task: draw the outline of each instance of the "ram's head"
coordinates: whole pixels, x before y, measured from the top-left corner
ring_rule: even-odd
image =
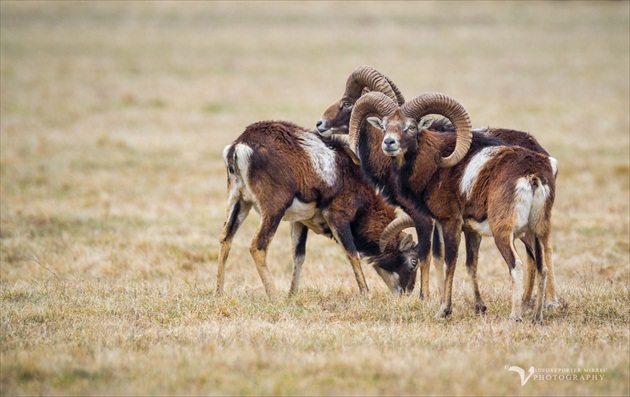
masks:
[[[349,122],[353,107],[357,100],[366,93],[374,91],[383,93],[396,102],[401,105],[404,103],[404,98],[394,83],[387,77],[377,70],[369,66],[365,65],[354,70],[347,79],[345,91],[341,99],[330,106],[324,113],[318,122],[316,126],[319,133],[324,136],[328,136],[334,134],[348,134]]]

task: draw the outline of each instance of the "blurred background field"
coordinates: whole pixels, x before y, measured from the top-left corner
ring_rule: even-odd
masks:
[[[406,394],[627,395],[630,391],[629,333],[630,221],[630,2],[0,2],[1,119],[0,326],[1,394]],[[267,301],[248,248],[259,218],[253,212],[237,235],[228,264],[225,297],[213,296],[219,235],[224,219],[227,194],[221,151],[250,123],[266,119],[289,120],[312,128],[327,106],[340,98],[348,74],[365,63],[389,75],[408,99],[427,90],[448,93],[466,106],[475,127],[490,125],[530,131],[560,163],[554,213],[554,262],[562,307],[548,311],[545,327],[508,322],[510,285],[507,268],[489,238],[482,243],[479,277],[489,312],[475,317],[462,255],[455,278],[454,313],[448,321],[433,321],[439,298],[392,297],[370,266],[363,266],[371,293],[362,298],[340,247],[322,237],[310,235],[300,294],[294,299]],[[546,368],[607,368],[604,379],[596,382],[531,381],[521,388],[518,376],[504,366]],[[288,224],[282,224],[268,256],[276,287],[288,292],[291,270]]]

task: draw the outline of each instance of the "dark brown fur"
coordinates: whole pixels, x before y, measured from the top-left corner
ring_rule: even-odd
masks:
[[[408,133],[404,128],[412,121],[405,117],[398,110],[381,123],[384,129],[384,142],[393,146],[394,141],[400,145],[400,153],[392,160],[401,194],[414,203],[411,215],[417,227],[428,227],[431,218],[436,219],[443,228],[446,270],[445,291],[438,317],[443,317],[451,313],[451,294],[453,277],[462,227],[470,220],[481,222],[488,220],[496,244],[506,261],[511,272],[520,263],[513,246],[513,230],[515,226],[515,185],[518,178],[529,178],[534,189],[546,185],[550,192],[544,205],[545,209],[542,220],[528,229],[529,236],[538,241],[537,246],[543,246],[545,260],[550,260],[549,248],[550,214],[554,199],[555,180],[549,157],[520,147],[501,147],[486,164],[475,183],[471,197],[465,197],[460,191],[460,184],[466,167],[473,157],[484,146],[479,144],[479,136],[473,137],[473,144],[464,159],[452,168],[438,168],[433,159],[435,151],[448,155],[454,146],[454,136],[425,130],[418,133]],[[513,295],[513,318],[520,319],[521,284]],[[544,285],[547,269],[540,263],[536,263]],[[535,321],[542,321],[542,307],[537,306]],[[427,243],[419,239],[420,252]],[[514,275],[517,284],[519,275]],[[519,294],[519,302],[514,301]]]
[[[380,129],[371,125],[364,120],[361,125],[361,132],[359,136],[359,156],[362,160],[361,167],[370,182],[380,190],[382,194],[391,204],[400,206],[409,215],[416,211],[407,202],[414,199],[398,193],[389,158],[384,154],[381,148],[383,133]],[[519,146],[548,156],[547,152],[531,134],[521,131],[499,128],[487,128],[475,130],[472,152],[476,152],[479,148],[498,145]],[[432,251],[435,265],[439,275],[444,257],[442,239],[437,227],[428,235],[433,242],[432,246],[419,244],[420,267],[423,281],[420,290],[420,297],[428,296],[428,256]],[[448,118],[439,118],[430,125],[430,130],[441,134],[425,137],[424,149],[440,150],[444,157],[452,151],[455,144],[454,128]],[[356,99],[345,98],[329,107],[324,113],[318,124],[318,128],[323,121],[326,128],[332,129],[339,134],[347,134],[352,107]],[[480,236],[474,236],[464,229],[467,257],[467,268],[470,275],[476,274]],[[416,164],[414,174],[414,183],[431,183],[429,174],[434,175],[438,170],[433,161],[428,156],[422,164]],[[521,239],[527,248],[528,276],[532,275],[535,270],[534,248],[528,236],[522,236]],[[555,286],[553,268],[550,268],[547,296],[551,303],[555,301]],[[485,311],[486,307],[479,296],[476,305],[476,311]],[[527,301],[531,298],[531,287],[524,294]],[[427,236],[426,230],[418,230],[419,236]],[[477,291],[476,280],[472,280]],[[470,157],[461,163],[466,164]],[[415,185],[419,189],[423,188],[419,185]]]
[[[250,248],[268,295],[273,295],[275,290],[266,266],[266,250],[281,220],[296,198],[303,203],[314,203],[318,215],[310,219],[292,222],[292,229],[294,260],[294,276],[291,288],[292,293],[297,291],[300,271],[304,256],[307,233],[309,229],[335,239],[344,249],[351,263],[361,291],[367,290],[358,257],[359,253],[363,254],[375,267],[398,275],[401,290],[412,289],[414,280],[408,275],[415,274],[416,253],[410,246],[400,250],[404,234],[398,237],[395,245],[390,245],[385,253],[381,254],[378,245],[381,232],[395,217],[394,208],[385,203],[363,176],[359,167],[354,165],[344,149],[345,143],[337,139],[320,137],[315,133],[288,122],[269,121],[252,124],[229,146],[225,154],[228,172],[228,190],[235,192],[233,184],[246,181],[256,200],[249,200],[240,193],[231,193],[227,218],[220,241],[221,245],[217,291],[222,292],[225,265],[233,237],[253,204],[261,216],[261,224]],[[309,156],[300,143],[305,137],[317,140],[324,144],[328,153],[334,153],[336,178],[332,185],[327,184],[314,169]],[[240,175],[238,155],[235,150],[240,143],[252,150],[245,175]]]

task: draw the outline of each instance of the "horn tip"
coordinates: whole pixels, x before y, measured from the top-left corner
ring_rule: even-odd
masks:
[[[435,153],[434,158],[435,163],[439,165],[442,164],[443,160],[444,159],[439,151]]]

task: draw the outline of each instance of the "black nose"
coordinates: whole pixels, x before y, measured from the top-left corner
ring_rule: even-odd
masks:
[[[384,140],[384,144],[387,146],[391,146],[395,144],[396,142],[396,140],[392,137],[386,137]]]
[[[316,126],[318,131],[323,132],[327,130],[328,128],[328,124],[326,120],[321,119],[317,122]]]

